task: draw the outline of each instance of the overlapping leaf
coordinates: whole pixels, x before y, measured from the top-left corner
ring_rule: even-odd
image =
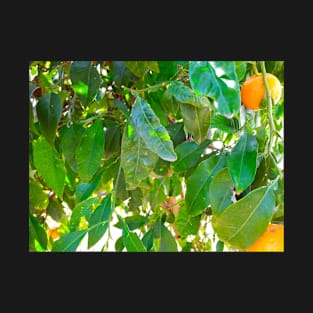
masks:
[[[131,113],[134,126],[137,132],[144,142],[149,149],[155,153],[161,158],[171,162],[175,161],[177,157],[174,150],[173,143],[165,127],[161,124],[159,119],[146,101],[138,96],[137,96]]]
[[[149,176],[150,172],[154,169],[159,156],[148,148],[143,140],[137,133],[131,121],[129,121],[124,130],[122,139],[121,156],[121,164],[124,171],[124,174],[128,189],[135,189],[140,183],[144,179]]]

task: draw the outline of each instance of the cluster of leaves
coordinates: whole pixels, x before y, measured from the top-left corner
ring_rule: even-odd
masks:
[[[29,251],[76,251],[86,236],[89,250],[106,237],[101,251],[107,251],[112,226],[120,231],[120,236],[115,242],[115,251],[146,252],[169,251],[222,251],[226,249],[236,251],[247,248],[262,234],[269,222],[284,222],[284,179],[282,163],[284,154],[283,135],[283,98],[273,109],[276,130],[274,135],[269,126],[267,109],[252,112],[241,105],[240,90],[242,82],[260,66],[259,62],[238,61],[31,61],[29,65]],[[266,61],[266,68],[283,82],[283,61]],[[270,136],[274,139],[270,148]]]

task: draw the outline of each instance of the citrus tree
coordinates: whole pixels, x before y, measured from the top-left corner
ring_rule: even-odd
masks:
[[[203,252],[284,251],[284,61],[29,61],[29,251],[65,252],[86,251],[155,252]]]

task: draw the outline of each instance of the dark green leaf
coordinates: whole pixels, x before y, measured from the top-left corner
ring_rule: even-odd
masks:
[[[104,155],[104,142],[105,140],[103,127],[102,123],[100,119],[98,119],[89,127],[85,131],[82,135],[80,143],[76,151],[77,168],[80,175],[80,178],[84,184],[85,183],[89,182],[100,166],[102,159]]]
[[[167,113],[168,114],[172,114],[175,116],[177,113],[179,109],[179,104],[175,98],[174,98],[172,93],[171,90],[167,89],[166,90],[163,94],[163,96],[161,102],[162,107],[163,111]]]
[[[220,240],[227,242],[234,247],[240,249],[245,249],[254,243],[264,232],[272,217],[275,204],[275,198],[272,190],[272,186],[264,186],[254,190],[247,195],[225,209],[221,214],[213,216],[212,225]]]
[[[121,148],[121,134],[119,125],[115,125],[113,126],[107,127],[105,133],[105,158],[108,159],[112,157],[113,155],[118,154]]]
[[[139,78],[143,77],[147,72],[149,70],[151,70],[157,73],[159,73],[158,61],[124,61],[125,64],[128,69]]]
[[[153,229],[151,229],[143,236],[142,241],[148,252],[149,251],[152,249],[153,245]]]
[[[219,240],[216,245],[216,252],[223,252],[224,248],[224,242],[223,242]]]
[[[174,144],[174,146],[176,146],[186,140],[186,135],[184,131],[184,123],[182,122],[178,122],[167,126],[167,130],[170,136],[170,137]]]
[[[123,236],[122,236],[118,238],[115,243],[115,251],[117,252],[121,252],[124,248],[125,247],[124,243]]]
[[[159,156],[150,150],[142,139],[137,133],[131,122],[125,127],[122,139],[121,158],[121,164],[124,171],[125,178],[127,185],[127,189],[136,189],[143,179],[149,176],[150,172],[154,169]]]
[[[179,234],[183,237],[185,237],[189,235],[196,235],[198,231],[200,226],[201,214],[197,216],[192,217],[192,216],[188,214],[187,210],[183,207],[179,211],[175,221],[176,228]]]
[[[81,125],[77,124],[73,124],[70,128],[65,125],[61,128],[60,133],[60,147],[64,155],[65,159],[67,163],[71,168],[74,172],[77,172],[76,153],[77,148],[80,142],[81,138],[82,135],[85,130]]]
[[[44,192],[42,187],[41,187],[32,180],[29,180],[29,202],[34,208],[39,209],[46,209],[46,208],[48,205],[49,201],[47,193]]]
[[[233,114],[238,112],[240,108],[240,91],[234,62],[230,61],[223,62],[219,61],[218,62],[200,61],[189,61],[189,76],[191,85],[195,92],[201,95],[208,96],[216,101],[219,113],[227,115],[228,114]]]
[[[139,188],[135,188],[137,189],[131,190],[129,192],[130,199],[128,203],[129,209],[131,211],[137,211],[139,210],[139,206],[142,205],[143,195],[142,190]]]
[[[150,206],[153,212],[156,208],[158,208],[160,204],[166,200],[166,191],[165,191],[167,187],[166,181],[169,179],[165,177],[162,178],[154,180],[154,183],[150,192],[149,200],[150,202]]]
[[[60,223],[67,221],[67,216],[64,210],[64,206],[63,206],[61,201],[57,197],[56,199],[52,198],[49,199],[49,204],[46,210],[47,214],[53,219],[57,222],[61,222]]]
[[[160,122],[159,118],[155,114],[147,102],[145,102],[141,97],[136,97],[136,100],[132,109],[132,117],[135,129],[144,142],[148,148],[157,154],[163,159],[171,162],[175,161],[177,157],[174,151],[173,144],[168,133],[166,129]]]
[[[234,117],[232,118],[227,118],[224,116],[219,114],[214,116],[211,119],[211,128],[217,128],[221,130],[231,134],[236,133],[239,129],[239,123],[238,119]]]
[[[147,251],[141,240],[139,239],[138,235],[134,232],[130,232],[130,231],[126,223],[122,217],[118,215],[117,215],[119,220],[122,225],[122,233],[125,246],[128,252],[145,252]]]
[[[43,249],[46,249],[47,247],[47,237],[46,232],[42,226],[37,219],[37,218],[29,214],[29,246],[31,250],[35,250],[35,241],[37,241]]]
[[[62,105],[61,100],[59,95],[54,93],[49,93],[40,97],[36,107],[37,113],[38,118],[42,134],[46,139],[49,143],[53,145],[56,134],[57,126],[61,118],[62,112]]]
[[[71,232],[72,232],[78,229],[77,228],[80,222],[81,217],[86,217],[88,221],[89,220],[91,213],[91,207],[97,203],[99,198],[95,197],[94,198],[90,198],[85,200],[81,202],[77,205],[75,207],[72,211],[69,224],[69,228]]]
[[[85,184],[80,181],[77,186],[76,191],[76,203],[78,203],[85,200],[86,199],[91,195],[98,186],[107,168],[103,167],[93,178],[89,183]]]
[[[75,252],[77,248],[86,234],[88,230],[88,229],[84,230],[81,230],[69,233],[64,235],[59,239],[55,241],[52,248],[52,252]]]
[[[236,75],[237,73],[238,80],[239,82],[243,80],[244,80],[246,72],[247,66],[247,62],[245,61],[235,61]]]
[[[181,103],[180,107],[184,122],[184,125],[187,131],[192,134],[196,143],[200,144],[206,139],[208,130],[210,125],[210,107],[198,108],[189,104]]]
[[[117,172],[113,182],[113,187],[116,192],[117,198],[121,201],[123,201],[129,198],[129,193],[127,189],[126,181],[125,178],[124,171],[121,167],[120,173],[118,178],[117,174],[118,176],[118,172]]]
[[[33,158],[35,167],[38,171],[43,177],[48,186],[52,188],[60,199],[63,200],[63,193],[65,177],[65,167],[63,161],[59,156],[55,149],[48,143],[44,137],[40,136],[37,141],[33,142]]]
[[[137,214],[137,215],[128,216],[124,218],[124,220],[126,223],[129,229],[129,230],[133,230],[139,228],[144,225],[147,221],[147,219],[145,216]],[[119,222],[114,225],[114,226],[118,228],[122,228],[122,224],[119,220]]]
[[[253,135],[246,133],[244,133],[240,138],[236,145],[227,157],[227,166],[228,168],[236,189],[236,192],[239,193],[245,190],[253,181],[255,177],[256,172],[258,145],[257,141]]]
[[[101,203],[95,210],[92,214],[89,221],[88,244],[88,248],[89,248],[96,244],[103,236],[108,228],[112,212],[111,201],[111,194],[108,194],[101,202]]]
[[[209,188],[213,177],[215,176],[217,172],[225,166],[225,154],[219,155],[214,155],[203,161],[198,165],[194,171],[187,180],[187,189],[186,193],[185,202],[188,214],[192,216],[196,216],[202,213],[205,208],[210,204],[209,192]]]
[[[189,104],[196,107],[200,108],[209,107],[210,103],[207,97],[203,96],[196,95],[192,89],[187,86],[185,86],[182,82],[176,81],[174,81],[169,85],[168,90],[179,103],[182,103]]]
[[[212,212],[214,215],[218,215],[222,213],[227,207],[233,203],[234,191],[234,185],[228,170],[229,169],[225,168],[219,171],[212,180],[209,190],[209,197],[211,204]]]
[[[133,75],[132,74],[130,70],[128,69],[123,61],[112,61],[111,69],[112,71],[112,76],[114,81],[117,85],[118,86],[124,85],[128,85],[129,81],[131,80]]]
[[[175,151],[177,155],[177,160],[173,163],[175,172],[180,173],[181,173],[194,166],[200,158],[200,157],[202,153],[208,145],[210,141],[206,139],[202,144],[198,145],[197,143],[193,142],[185,142],[177,146],[176,145]]]
[[[75,61],[71,64],[70,73],[70,78],[72,82],[72,87],[84,106],[88,106],[90,102],[94,99],[98,92],[100,84],[100,76],[96,68],[92,65],[91,61]]]

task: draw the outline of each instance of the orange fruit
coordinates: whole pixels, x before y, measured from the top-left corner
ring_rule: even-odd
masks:
[[[266,93],[262,74],[256,74],[249,77],[243,84],[241,88],[241,101],[245,107],[252,110],[256,110],[260,109],[260,105]],[[271,97],[276,105],[281,98],[282,92],[282,86],[280,82],[277,77],[272,74],[268,73],[266,75]]]
[[[54,240],[58,239],[59,237],[60,239],[60,236],[58,232],[58,227],[50,229],[48,231],[48,236],[52,238]]]
[[[283,252],[284,250],[284,225],[280,224],[269,224],[265,232],[257,239],[255,243],[245,250],[243,251],[254,252]]]

